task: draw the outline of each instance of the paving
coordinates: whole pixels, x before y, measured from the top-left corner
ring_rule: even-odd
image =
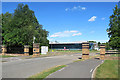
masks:
[[[26,78],[30,76],[40,72],[51,67],[58,65],[68,64],[73,62],[73,61],[78,59],[80,56],[76,55],[78,56],[74,55],[63,55],[61,56],[53,56],[49,57],[37,58],[26,59],[20,60],[16,60],[8,62],[3,62],[2,65],[2,77],[5,78]]]
[[[10,60],[9,62],[10,58],[6,58],[7,62],[3,62],[2,65],[2,78],[28,78],[30,76],[40,72],[47,69],[57,65],[61,65],[73,63],[73,61],[74,61],[81,57],[82,54],[80,53],[75,53],[77,54],[69,55],[54,56],[46,57],[38,58],[22,59],[20,57],[16,57],[19,59],[14,59],[12,58],[11,62]],[[96,54],[92,54],[92,53],[89,55],[94,55]],[[90,64],[86,65],[86,68],[88,65]],[[3,58],[4,60],[6,59],[4,58]]]
[[[64,68],[63,68],[60,70],[59,70],[56,72],[48,76],[47,78],[91,78],[92,77],[92,73],[95,68],[104,61],[102,60],[92,59],[88,59],[90,60],[80,61],[68,64],[68,66]]]

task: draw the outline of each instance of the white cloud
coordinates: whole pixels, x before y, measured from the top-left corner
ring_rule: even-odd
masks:
[[[65,11],[69,11],[80,10],[86,10],[86,7],[76,6],[75,6],[71,8],[66,8]]]
[[[94,16],[92,17],[87,21],[96,21],[94,20],[98,17]]]
[[[66,31],[54,33],[54,34],[49,37],[68,37],[72,36],[81,35],[83,33],[79,33],[81,32],[74,30],[70,30],[72,31]]]
[[[79,31],[77,31],[71,30],[73,31],[69,31],[75,33]]]
[[[98,42],[105,43],[103,42],[108,42],[110,40],[95,40]]]
[[[81,33],[76,33],[71,36],[78,36],[83,34]]]
[[[103,18],[100,19],[105,20],[104,16]]]
[[[65,11],[68,11],[69,9],[70,8],[66,8]]]
[[[84,7],[80,8],[83,10],[86,10],[86,8]]]
[[[94,33],[96,31],[92,31],[89,33]]]
[[[90,41],[94,41],[102,43],[108,42],[110,40],[87,40]]]
[[[74,10],[78,8],[74,6],[72,9],[74,9]]]

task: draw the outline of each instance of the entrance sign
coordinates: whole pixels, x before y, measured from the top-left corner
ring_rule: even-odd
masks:
[[[41,54],[47,54],[48,50],[48,46],[41,46]]]

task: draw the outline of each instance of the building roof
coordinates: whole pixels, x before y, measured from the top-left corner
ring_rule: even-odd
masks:
[[[49,44],[77,44],[85,42],[88,42],[86,41],[78,41],[76,42],[49,42]]]

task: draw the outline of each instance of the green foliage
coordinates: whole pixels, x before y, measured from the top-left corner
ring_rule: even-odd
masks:
[[[89,41],[89,43],[96,43],[96,41]]]
[[[111,49],[110,48],[110,46],[109,42],[106,42],[105,45],[107,50]]]
[[[15,9],[13,14],[12,14],[8,12],[7,12],[4,14],[2,14],[2,32],[3,44],[5,44],[9,46],[14,46],[18,45],[21,46],[28,45],[32,45],[33,41],[33,37],[36,37],[35,42],[36,43],[40,43],[42,45],[48,45],[49,41],[47,39],[48,33],[49,32],[45,30],[41,27],[43,26],[39,24],[36,17],[35,16],[34,11],[30,10],[28,6],[29,5],[18,4],[18,7]]]
[[[98,42],[98,46],[99,48],[101,43],[99,42]]]
[[[118,60],[105,60],[105,62],[97,68],[95,76],[95,78],[102,78],[100,79],[104,78],[108,80],[113,80],[113,79],[118,78],[118,73],[119,75],[118,70]],[[117,80],[118,79],[116,79],[116,80]],[[111,79],[110,79],[110,78],[111,78]]]
[[[67,66],[65,65],[59,65],[54,67],[53,67],[49,69],[43,71],[34,75],[29,77],[29,78],[26,79],[28,80],[43,80],[44,79],[49,75]]]
[[[110,17],[110,21],[109,26],[110,26],[107,30],[110,40],[109,39],[110,46],[114,49],[119,49],[120,51],[120,8],[118,8],[117,4],[114,10],[113,8],[113,13]]]

